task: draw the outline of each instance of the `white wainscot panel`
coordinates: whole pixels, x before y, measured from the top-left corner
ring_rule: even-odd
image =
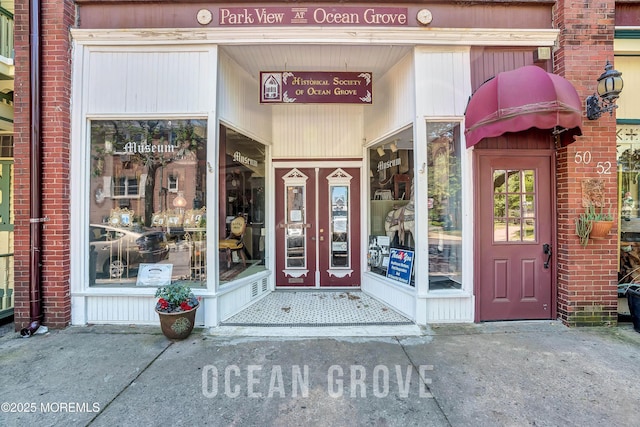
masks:
[[[246,308],[254,302],[268,294],[268,277],[263,277],[235,287],[229,291],[222,289],[218,295],[218,310],[221,322]]]
[[[467,294],[457,296],[448,295],[441,297],[435,297],[431,296],[427,298],[420,298],[417,303],[426,305],[426,323],[472,323],[474,320],[474,301],[473,297]]]
[[[416,315],[415,311],[416,303],[415,290],[411,287],[403,285],[396,285],[390,282],[381,276],[379,278],[372,274],[363,274],[361,290],[367,294],[377,299],[383,303],[388,305],[411,320],[415,322]]]
[[[159,320],[158,315],[155,311],[155,305],[158,298],[146,296],[86,296],[87,320],[87,324],[125,324],[148,325],[159,325]],[[204,315],[203,304],[201,304],[196,313],[196,318],[195,322],[196,326],[202,326],[204,323]]]

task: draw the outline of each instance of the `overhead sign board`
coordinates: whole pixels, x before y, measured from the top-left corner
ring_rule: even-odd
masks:
[[[266,71],[260,73],[260,102],[265,104],[284,103],[335,103],[358,104],[372,104],[372,73],[368,72],[310,72]]]
[[[329,6],[320,7],[297,5],[292,7],[271,7],[267,6],[249,7],[220,7],[218,14],[218,26],[288,26],[303,25],[342,26],[408,26],[408,7],[351,7]]]

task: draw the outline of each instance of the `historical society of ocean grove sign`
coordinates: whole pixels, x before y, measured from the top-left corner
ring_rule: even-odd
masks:
[[[368,72],[280,72],[260,72],[260,103],[337,103],[360,104],[372,104],[372,74]]]

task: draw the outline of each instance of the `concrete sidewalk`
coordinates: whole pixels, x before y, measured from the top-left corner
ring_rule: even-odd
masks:
[[[170,342],[154,327],[100,326],[69,328],[27,338],[11,333],[0,338],[0,426],[39,425],[149,426],[156,425],[269,426],[574,426],[596,425],[635,426],[640,418],[640,336],[628,323],[612,328],[568,328],[557,322],[511,322],[425,328],[418,337],[235,337],[216,335],[207,330],[197,330],[186,341]]]

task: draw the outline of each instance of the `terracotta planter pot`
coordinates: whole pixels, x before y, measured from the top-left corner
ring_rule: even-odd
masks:
[[[192,310],[172,313],[166,313],[156,310],[159,316],[161,328],[163,333],[167,338],[179,340],[188,337],[194,328],[196,312],[199,305],[195,306]]]
[[[590,233],[589,237],[594,240],[605,239],[609,233],[613,225],[613,221],[592,221],[592,229]]]

